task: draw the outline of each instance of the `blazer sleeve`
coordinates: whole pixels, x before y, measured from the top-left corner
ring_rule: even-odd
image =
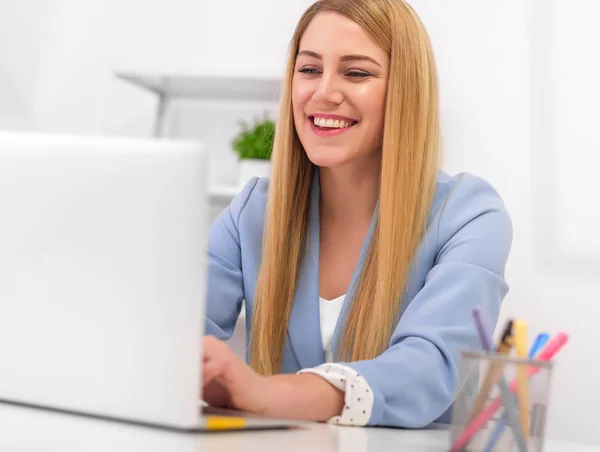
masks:
[[[502,300],[509,290],[504,278],[504,270],[512,242],[512,223],[500,197],[492,187],[481,179],[471,178],[459,181],[447,198],[439,213],[438,234],[438,253],[434,265],[427,274],[424,286],[412,299],[400,319],[391,339],[389,348],[376,359],[345,363],[366,379],[373,391],[374,405],[368,424],[412,428],[422,428],[438,420],[450,407],[454,398],[461,349],[481,349],[472,318],[472,307],[480,305],[490,322],[497,323]]]
[[[205,334],[214,336],[222,340],[227,340],[232,336],[244,299],[244,290],[241,257],[241,248],[239,227],[240,217],[259,179],[254,177],[233,200],[229,206],[218,216],[210,226],[208,241],[208,266],[206,304],[206,315]]]

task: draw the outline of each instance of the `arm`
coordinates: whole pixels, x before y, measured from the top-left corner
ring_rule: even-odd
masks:
[[[411,301],[401,318],[390,341],[390,347],[374,360],[344,363],[366,379],[374,393],[374,403],[369,425],[384,425],[419,428],[436,421],[452,404],[457,381],[457,370],[460,351],[464,349],[479,349],[480,345],[472,322],[471,311],[475,305],[481,305],[487,318],[497,322],[501,303],[508,290],[504,277],[504,270],[512,240],[512,225],[499,197],[490,186],[475,179],[465,181],[466,187],[457,186],[440,213],[439,224],[439,250],[435,264],[428,274],[424,286]]]
[[[208,263],[206,325],[205,334],[214,336],[222,340],[230,339],[241,309],[244,296],[241,259],[240,236],[238,228],[239,218],[258,180],[254,178],[244,188],[240,194],[235,197],[231,203],[217,218],[211,225],[209,232],[208,245]]]
[[[234,408],[272,417],[318,421],[326,421],[343,410],[344,394],[319,376],[309,374],[297,375],[287,375],[283,374],[266,377],[256,373],[232,351],[226,343],[211,336],[205,336],[203,342],[203,358],[202,379],[204,400],[214,406]]]
[[[282,418],[294,418],[313,421],[326,421],[340,414],[344,408],[344,393],[333,386],[326,380],[316,375],[306,373],[298,375],[281,374],[268,377],[269,383],[273,389],[273,400],[277,400],[277,403],[271,403],[266,408],[266,416]]]

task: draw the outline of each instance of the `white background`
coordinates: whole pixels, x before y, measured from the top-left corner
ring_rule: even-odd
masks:
[[[595,0],[412,0],[431,34],[439,64],[445,149],[445,168],[450,172],[470,171],[490,180],[501,193],[514,220],[515,236],[507,277],[512,289],[503,307],[502,317],[521,316],[528,319],[532,336],[535,332],[564,330],[571,334],[571,342],[556,361],[548,433],[553,438],[578,440],[600,444],[600,431],[595,424],[600,398],[600,384],[596,384],[595,353],[600,345],[597,322],[600,311],[600,219],[595,202],[600,186],[595,173],[599,150],[600,63],[598,57],[600,3]],[[0,0],[0,128],[91,134],[150,135],[155,98],[113,78],[115,69],[169,73],[188,73],[245,76],[281,76],[288,42],[298,17],[310,0],[267,0],[218,2],[205,0]],[[233,181],[235,168],[219,165],[211,179]],[[203,135],[202,122],[188,121],[184,134]],[[231,134],[227,128],[220,153],[227,153],[226,144]],[[222,159],[233,163],[230,153]],[[206,122],[211,119],[203,109]]]

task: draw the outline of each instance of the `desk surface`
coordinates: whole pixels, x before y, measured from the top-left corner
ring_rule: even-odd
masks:
[[[448,450],[448,434],[441,430],[430,430],[412,431],[392,429],[343,427],[317,424],[297,429],[279,431],[194,434],[179,433],[55,413],[0,404],[0,450],[71,452],[97,452],[116,451],[147,452],[159,451],[180,452],[227,452],[231,451],[262,452],[281,450],[288,452],[353,452],[409,450],[413,452],[434,452]],[[566,442],[546,441],[545,452],[600,452],[600,447]]]

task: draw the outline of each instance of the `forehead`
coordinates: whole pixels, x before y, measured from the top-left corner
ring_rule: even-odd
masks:
[[[311,50],[323,55],[325,57],[329,55],[336,56],[347,54],[363,54],[374,57],[385,58],[386,56],[382,49],[375,44],[368,33],[357,23],[338,13],[330,11],[322,11],[317,14],[309,24],[300,40],[300,50]]]

